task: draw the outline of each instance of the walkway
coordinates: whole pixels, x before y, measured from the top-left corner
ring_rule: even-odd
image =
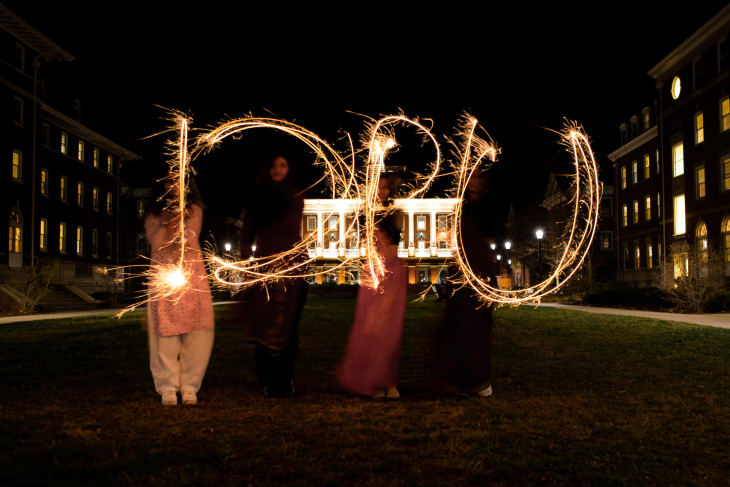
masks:
[[[730,329],[730,313],[698,314],[687,314],[611,308],[581,306],[552,303],[526,304],[537,307],[550,307],[601,314],[632,316],[651,319],[686,323],[706,326],[710,326]],[[93,310],[47,314],[41,314],[0,317],[0,324],[4,324],[52,319],[58,319],[71,317],[95,315],[113,317],[120,310],[112,309]],[[213,305],[225,304],[228,302],[218,302]]]

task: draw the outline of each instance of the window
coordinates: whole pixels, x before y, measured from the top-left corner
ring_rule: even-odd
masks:
[[[50,126],[48,123],[44,122],[42,123],[41,136],[41,140],[43,144],[47,147],[50,146]]]
[[[650,112],[646,110],[643,114],[643,130],[645,131],[649,129],[650,127]]]
[[[624,271],[629,269],[630,251],[628,247],[624,244],[623,251],[623,267]]]
[[[63,154],[68,154],[68,136],[65,132],[61,132],[61,145],[60,149]]]
[[[625,228],[628,224],[628,209],[626,204],[625,203],[622,207],[622,224]]]
[[[63,221],[59,225],[59,252],[62,253],[66,253],[66,242],[67,241],[66,234],[66,225]]]
[[[13,150],[12,159],[12,176],[13,180],[18,181],[22,181],[22,152],[17,150]]]
[[[646,195],[648,196],[645,196],[645,221],[650,221],[651,219],[651,196]]]
[[[60,179],[60,188],[59,186],[60,194],[60,198],[63,202],[67,201],[67,179],[65,176],[61,176]]]
[[[659,154],[659,149],[657,149],[655,154],[656,168],[656,173],[660,175],[661,169]]]
[[[8,250],[12,253],[20,253],[22,249],[22,229],[23,219],[22,214],[19,208],[15,208],[10,212],[9,225],[9,239]]]
[[[111,192],[107,192],[106,199],[106,210],[107,214],[111,215],[112,214],[113,206],[113,197]]]
[[[632,184],[637,184],[638,182],[638,163],[637,161],[633,161],[632,166]]]
[[[78,206],[83,207],[84,205],[84,183],[82,182],[78,182],[77,185],[77,202]]]
[[[16,125],[23,127],[24,125],[24,99],[16,96],[14,99],[14,121]]]
[[[329,221],[329,230],[332,231],[337,231],[338,229],[338,217],[336,216],[330,216]]]
[[[635,245],[635,251],[634,270],[635,268],[637,270],[641,268],[641,249],[639,245]]]
[[[106,241],[107,239],[107,258],[110,259],[112,258],[112,234],[111,232],[107,232],[106,237],[107,235]]]
[[[722,240],[723,244],[724,258],[725,262],[730,262],[730,217],[725,217],[722,222],[721,226]]]
[[[657,207],[656,205],[657,211],[657,218],[661,218],[661,196],[659,192],[657,194]]]
[[[646,247],[646,268],[648,269],[652,269],[653,267],[653,245],[649,242]]]
[[[25,52],[25,45],[16,42],[15,47],[15,56],[16,66],[21,72],[25,72],[25,61],[26,57]]]
[[[145,210],[145,201],[142,199],[138,199],[136,203],[136,212],[137,218],[138,220],[142,220],[144,216]],[[309,228],[309,222],[308,220],[307,230],[310,231]],[[314,217],[315,219],[315,228],[316,226],[316,217]],[[307,217],[310,218],[312,217]]]
[[[688,257],[687,253],[677,253],[673,255],[674,271],[674,275],[675,279],[688,276],[689,272]]]
[[[42,196],[49,197],[49,173],[47,169],[41,169],[40,174],[40,192]]]
[[[621,187],[622,189],[626,189],[627,185],[627,171],[625,166],[621,166]]]
[[[723,158],[722,167],[723,175],[722,190],[730,190],[730,157]]]
[[[696,232],[696,236],[697,256],[700,263],[707,264],[709,255],[708,243],[707,230],[705,222],[700,222],[697,226]]]
[[[634,200],[633,203],[633,223],[636,224],[639,222],[639,204],[638,200]]]
[[[98,211],[99,209],[99,189],[95,186],[92,190],[92,206],[94,210]]]
[[[600,217],[612,217],[612,197],[602,197],[599,210]]]
[[[644,154],[644,179],[649,179],[651,174],[650,157],[647,153],[645,156]]]
[[[675,76],[672,81],[671,88],[671,94],[672,98],[676,100],[680,95],[682,86],[681,85],[681,81],[679,77]]]
[[[417,215],[416,218],[417,220],[416,225],[416,229],[420,231],[425,230],[426,228],[426,216],[424,215]]]
[[[696,168],[696,198],[701,199],[705,198],[706,194],[705,169],[703,165]]]
[[[138,233],[136,240],[136,252],[141,255],[147,255],[150,249],[148,241],[146,239],[144,234]]]
[[[112,155],[108,155],[107,158],[107,170],[109,173],[113,173],[113,159]]]
[[[94,148],[93,153],[93,167],[95,168],[99,168],[100,160],[100,153],[98,148]]]
[[[94,257],[98,257],[99,243],[99,234],[98,229],[93,229],[92,232],[92,256]]]
[[[83,256],[83,227],[81,226],[77,226],[76,233],[76,254],[81,256],[82,254]]]
[[[679,195],[674,197],[674,235],[680,235],[686,232],[685,205],[685,195]]]
[[[80,140],[78,142],[78,151],[77,156],[78,160],[83,162],[85,159],[85,145],[84,141]]]
[[[727,131],[726,130],[730,129],[730,97],[726,97],[721,100],[720,107],[721,132]]]
[[[695,115],[695,144],[699,144],[704,142],[704,125],[703,114],[704,113],[700,112]]]
[[[673,174],[674,178],[683,174],[684,174],[684,166],[683,143],[681,142],[673,145],[672,148]]]
[[[47,219],[42,218],[40,219],[39,238],[39,245],[41,251],[48,251],[48,223]]]
[[[613,249],[613,236],[611,231],[601,231],[600,235],[601,241],[601,251],[609,251]]]

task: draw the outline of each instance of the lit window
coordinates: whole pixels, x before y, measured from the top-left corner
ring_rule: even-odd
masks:
[[[112,201],[113,203],[113,197],[111,192],[107,192],[106,199],[106,210],[107,214],[111,215],[112,213],[113,206]]]
[[[59,252],[64,253],[66,252],[66,225],[63,221],[59,225]]]
[[[645,156],[644,154],[644,177],[645,179],[649,179],[651,174],[650,157],[647,153]]]
[[[723,190],[730,190],[730,157],[723,159],[722,167],[723,173]]]
[[[659,192],[657,194],[657,206],[656,204],[657,212],[657,218],[661,218],[661,196]]]
[[[83,207],[84,205],[84,183],[82,182],[78,182],[77,185],[77,205]]]
[[[22,181],[22,152],[13,149],[12,162],[12,176],[13,180],[18,181]]]
[[[625,166],[621,166],[621,187],[622,189],[626,189],[627,185],[627,171]]]
[[[696,195],[697,199],[705,198],[706,194],[705,167],[701,166],[696,169]]]
[[[653,267],[653,248],[652,244],[647,244],[646,251],[646,265],[647,269],[652,269]]]
[[[626,204],[625,203],[622,207],[622,223],[625,228],[628,224],[628,209]]]
[[[726,97],[721,100],[721,105],[720,109],[721,115],[721,131],[723,132],[730,129],[730,97]]]
[[[92,190],[92,205],[93,209],[98,211],[99,209],[99,192],[98,188],[94,187]]]
[[[44,251],[48,251],[48,223],[47,219],[40,218],[39,238],[39,242],[40,250]]]
[[[83,227],[81,226],[77,226],[76,233],[76,254],[79,255],[83,255]]]
[[[60,199],[63,201],[67,201],[67,179],[65,176],[61,176],[60,181]]]
[[[92,234],[92,256],[94,257],[98,257],[98,253],[99,243],[98,239],[99,235],[98,233],[98,229],[93,229]]]
[[[65,132],[61,132],[61,152],[64,154],[68,154],[68,136]]]
[[[99,168],[99,159],[100,155],[99,150],[98,148],[94,148],[93,153],[93,165],[95,168]]]
[[[635,253],[634,268],[636,269],[640,269],[641,267],[641,250],[640,246],[636,245],[635,248]]]
[[[655,154],[656,168],[656,173],[660,175],[661,169],[659,154],[659,150],[657,149]]]
[[[647,195],[645,198],[645,220],[650,222],[651,218],[651,197]]]
[[[680,235],[686,232],[685,205],[685,195],[679,195],[674,197],[674,235]]]
[[[725,217],[721,225],[721,229],[723,245],[724,256],[725,262],[730,262],[730,217]]]
[[[633,161],[632,166],[632,184],[637,184],[638,182],[638,163],[637,161]]]
[[[85,158],[85,145],[84,141],[80,140],[78,142],[78,152],[77,156],[78,160],[83,162]]]
[[[417,222],[416,229],[419,230],[425,230],[426,228],[426,216],[424,215],[419,215],[415,218],[417,218]]]
[[[709,255],[708,243],[707,230],[705,222],[700,222],[697,227],[696,234],[696,242],[698,255],[698,259],[700,263],[707,263]]]
[[[673,175],[675,177],[679,176],[684,174],[684,163],[683,144],[684,143],[680,142],[672,146]]]
[[[672,98],[676,100],[680,95],[681,91],[681,81],[679,77],[675,76],[672,82],[671,87],[671,94]]]
[[[109,173],[113,173],[113,159],[112,155],[108,155],[107,158],[107,170]]]
[[[613,249],[613,243],[612,232],[610,231],[602,231],[601,234],[601,249],[605,251],[608,251]]]
[[[639,220],[639,204],[638,200],[634,200],[633,203],[633,224],[637,224]]]
[[[689,273],[689,269],[688,256],[686,252],[681,252],[673,255],[674,269],[674,275],[675,279],[678,278],[687,277]]]
[[[331,216],[329,219],[329,230],[332,231],[337,231],[338,229],[338,217],[336,216]]]
[[[40,176],[40,192],[42,196],[49,196],[49,173],[47,169],[41,169]]]
[[[15,208],[10,212],[9,225],[9,244],[8,246],[9,252],[20,253],[22,249],[22,226],[23,222],[22,215],[19,209]]]
[[[643,114],[643,125],[644,131],[648,130],[650,127],[650,114],[648,111]]]
[[[702,143],[704,140],[704,125],[703,114],[704,113],[700,112],[695,115],[695,143],[698,144]]]

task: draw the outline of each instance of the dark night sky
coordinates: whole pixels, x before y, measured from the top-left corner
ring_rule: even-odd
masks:
[[[555,137],[541,127],[561,130],[564,117],[581,123],[591,137],[600,162],[618,146],[618,126],[654,100],[654,85],[646,72],[724,6],[724,2],[695,2],[692,10],[672,15],[666,2],[555,2],[529,10],[523,2],[509,2],[512,6],[494,6],[494,2],[449,2],[434,10],[419,2],[398,2],[398,8],[377,10],[373,2],[341,2],[335,9],[253,5],[248,2],[203,2],[186,9],[176,2],[129,2],[115,6],[109,2],[53,2],[40,8],[27,1],[3,3],[77,58],[76,62],[60,69],[73,95],[83,98],[85,122],[107,137],[150,159],[162,155],[162,138],[140,139],[167,128],[159,105],[192,114],[195,127],[203,128],[229,116],[274,114],[295,121],[333,142],[340,127],[358,131],[362,120],[348,111],[376,117],[403,109],[408,116],[435,119],[434,133],[450,135],[459,114],[468,109],[502,148],[503,188],[518,192],[527,182],[529,193],[543,194],[551,158],[562,151]]]

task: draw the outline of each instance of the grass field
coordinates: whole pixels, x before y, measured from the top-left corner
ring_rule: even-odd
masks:
[[[0,485],[401,485],[430,486],[453,485],[727,485],[730,469],[730,389],[730,330],[541,308],[499,309],[495,315],[494,397],[486,399],[436,395],[429,387],[424,361],[430,335],[444,308],[436,301],[408,304],[399,384],[402,400],[384,402],[343,393],[332,373],[342,353],[354,308],[354,297],[310,296],[303,316],[295,398],[265,399],[253,373],[253,353],[232,310],[217,306],[216,344],[197,407],[161,407],[147,367],[147,348],[141,313],[127,314],[120,321],[103,317],[12,324],[0,328]]]

